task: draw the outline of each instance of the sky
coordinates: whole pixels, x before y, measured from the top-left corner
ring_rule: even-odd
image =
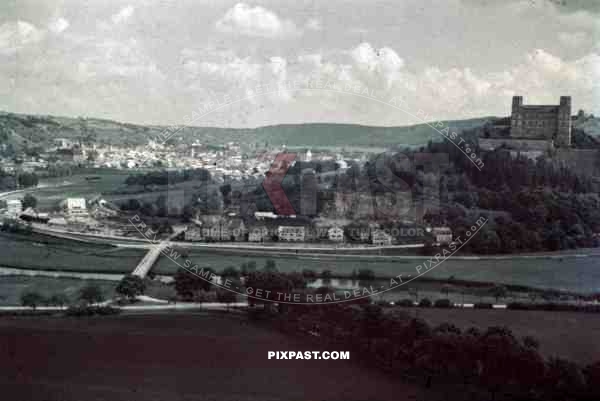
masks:
[[[512,95],[523,95],[525,104],[557,104],[560,96],[571,95],[575,113],[579,108],[600,116],[600,0],[264,0],[251,2],[187,0],[3,0],[0,4],[0,110],[23,113],[103,118],[142,124],[184,124],[191,120],[197,126],[252,127],[285,123],[330,122],[384,126],[405,125],[427,120],[458,119],[492,115],[509,116]],[[308,83],[323,82],[338,90],[307,89]],[[221,104],[236,100],[204,115],[200,112],[210,102]],[[284,89],[261,94],[270,86]]]

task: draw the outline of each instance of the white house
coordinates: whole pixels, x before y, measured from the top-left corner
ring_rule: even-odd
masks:
[[[432,229],[432,233],[434,237],[437,244],[448,244],[452,242],[453,238],[452,232],[450,228],[448,227],[435,227]]]
[[[18,199],[13,199],[15,200],[8,200],[7,203],[7,213],[10,215],[14,216],[18,216],[22,211],[22,201]]]
[[[248,235],[248,241],[251,242],[263,242],[269,238],[269,233],[268,229],[264,226],[255,226],[250,229]]]
[[[275,219],[279,216],[278,215],[273,213],[274,212],[266,212],[256,211],[254,214],[256,219],[259,220],[263,220],[266,218],[271,219]]]
[[[187,229],[184,234],[184,239],[187,241],[201,241],[205,240],[204,232],[203,232],[202,228],[198,227],[192,227],[188,229]]]
[[[344,232],[342,228],[338,227],[330,227],[327,232],[329,240],[337,242],[343,242],[344,238]]]
[[[392,237],[388,234],[382,230],[374,230],[371,234],[371,240],[373,245],[383,246],[387,245],[391,245],[392,241]]]
[[[88,213],[86,206],[86,202],[85,198],[67,198],[67,211],[69,215],[74,216],[86,216]]]
[[[304,241],[305,237],[305,227],[301,226],[278,226],[278,236],[279,240],[286,241],[292,241],[299,242]]]

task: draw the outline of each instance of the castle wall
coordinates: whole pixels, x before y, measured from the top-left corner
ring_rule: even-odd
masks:
[[[553,140],[557,146],[570,146],[571,142],[571,98],[566,96],[560,97],[560,105],[523,105],[523,98],[520,96],[515,96],[512,103],[510,137],[517,138]]]
[[[553,141],[549,140],[513,138],[479,138],[479,147],[485,150],[493,150],[501,147],[504,145],[510,149],[516,149],[526,151],[538,151],[542,152],[553,148]]]

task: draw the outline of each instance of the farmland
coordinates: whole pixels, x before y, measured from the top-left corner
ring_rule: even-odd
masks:
[[[320,399],[347,401],[371,399],[386,400],[436,400],[441,398],[432,393],[361,367],[352,361],[332,360],[267,360],[267,352],[273,350],[321,350],[316,346],[249,323],[243,318],[197,314],[172,314],[168,315],[107,317],[100,319],[43,318],[29,319],[0,319],[0,384],[7,399],[54,400],[112,400],[242,400],[246,401]]]
[[[546,356],[556,356],[569,359],[582,364],[591,363],[600,359],[600,343],[598,339],[600,335],[600,315],[593,313],[534,311],[501,310],[454,309],[419,308],[418,315],[434,326],[446,322],[450,322],[464,330],[473,326],[482,329],[493,326],[508,326],[517,336],[532,336],[540,340],[540,352]]]

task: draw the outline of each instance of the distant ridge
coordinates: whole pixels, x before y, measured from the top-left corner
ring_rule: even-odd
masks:
[[[305,124],[287,124],[250,128],[187,127],[172,137],[171,143],[191,143],[195,141],[216,145],[233,141],[261,145],[286,145],[292,147],[388,147],[398,145],[420,145],[432,140],[440,139],[441,135],[426,123],[408,126],[394,127],[380,127],[346,124],[324,123],[307,123]],[[77,118],[20,114],[0,112],[0,143],[11,143],[18,147],[24,144],[45,146],[55,138],[64,138],[118,145],[122,144],[135,145],[146,144],[151,139],[158,139],[166,126],[139,125],[94,118]],[[464,130],[478,127],[496,118],[494,116],[473,119],[450,121],[443,121],[454,130]]]

